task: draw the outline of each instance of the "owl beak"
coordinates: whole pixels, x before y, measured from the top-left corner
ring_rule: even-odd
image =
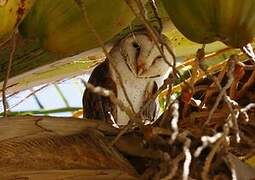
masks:
[[[146,69],[145,70],[145,65],[143,64],[138,64],[137,67],[137,75],[139,75],[139,76],[143,74],[143,73]]]

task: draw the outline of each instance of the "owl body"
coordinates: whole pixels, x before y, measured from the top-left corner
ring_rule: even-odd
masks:
[[[112,90],[119,99],[127,106],[130,106],[124,94],[124,91],[120,84],[120,79],[122,80],[124,86],[128,96],[136,113],[140,111],[140,110],[146,102],[156,91],[163,83],[164,79],[168,76],[171,71],[171,69],[162,58],[159,51],[156,47],[155,44],[146,33],[135,33],[137,34],[132,34],[123,39],[117,44],[113,48],[110,52],[111,58],[100,65],[93,71],[89,82],[96,86],[100,86]],[[129,117],[115,105],[110,102],[109,98],[99,96],[88,91],[85,91],[83,101],[84,108],[86,112],[84,115],[87,118],[102,119],[111,123],[113,119],[118,125],[125,125],[129,122]],[[156,102],[153,102],[142,112],[143,116],[143,120],[152,121],[156,118],[158,109]],[[166,56],[171,64],[172,58],[167,52]],[[121,75],[121,78],[119,78],[117,73],[115,71],[115,67]]]

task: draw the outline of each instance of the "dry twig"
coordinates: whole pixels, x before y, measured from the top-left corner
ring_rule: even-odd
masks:
[[[185,157],[186,156],[182,153],[180,154],[176,157],[176,158],[171,161],[171,165],[169,170],[169,174],[167,175],[163,178],[161,179],[164,180],[168,180],[173,179],[177,172],[179,165],[180,161],[182,161]]]
[[[49,84],[47,84],[34,91],[29,94],[21,100],[14,105],[9,108],[10,109],[14,108],[21,104],[22,103],[28,98],[32,96],[36,93],[49,86]]]
[[[185,180],[188,180],[190,172],[190,165],[192,160],[192,156],[190,150],[191,143],[191,139],[188,138],[189,132],[187,131],[182,132],[184,133],[179,134],[177,138],[178,138],[179,141],[183,143],[183,152],[185,156],[185,158],[183,166],[183,178],[181,179]]]
[[[236,168],[234,161],[233,163],[233,159],[228,156],[226,157],[230,166],[230,168],[232,176],[232,180],[237,180],[237,175],[236,170],[237,166]]]
[[[225,136],[222,136],[213,147],[206,159],[205,164],[203,168],[203,170],[201,174],[201,176],[203,180],[207,180],[209,179],[208,175],[212,161],[216,153],[219,149],[221,144],[224,142],[225,138]]]
[[[135,15],[138,17],[145,26],[145,27],[148,31],[150,33],[151,37],[155,43],[163,59],[170,67],[174,67],[173,71],[174,70],[175,72],[176,58],[174,53],[167,43],[164,42],[160,35],[152,26],[148,21],[146,18],[146,17],[143,12],[144,12],[144,8],[142,5],[141,0],[125,0],[127,4]],[[173,65],[168,61],[162,49],[162,47],[160,47],[159,43],[164,46],[165,46],[168,52],[172,55],[173,59]],[[136,7],[133,5],[136,4]],[[138,7],[138,11],[137,9]]]
[[[223,133],[216,133],[215,135],[211,137],[209,136],[203,136],[201,137],[202,145],[198,147],[194,153],[194,157],[198,157],[205,148],[209,146],[208,145],[212,144],[219,140],[221,137],[222,139]]]
[[[132,110],[133,113],[135,113],[134,108],[132,104],[130,99],[129,98],[126,90],[120,73],[117,68],[116,68],[112,62],[113,57],[109,54],[106,48],[104,43],[94,27],[90,21],[89,17],[88,16],[84,2],[80,0],[75,0],[78,5],[80,8],[82,12],[82,14],[89,28],[94,35],[97,41],[100,45],[105,55],[109,60],[110,65],[114,68],[114,70],[116,73],[122,89],[123,89],[124,94],[127,101]]]
[[[192,156],[190,151],[191,141],[190,139],[186,138],[185,142],[183,146],[183,150],[185,155],[185,160],[183,166],[183,180],[187,180],[189,179],[190,169],[190,165],[192,160]]]
[[[95,93],[101,96],[108,97],[109,97],[113,104],[117,105],[120,109],[121,110],[125,112],[129,117],[131,121],[137,123],[135,124],[141,125],[142,122],[135,116],[133,112],[129,107],[125,106],[125,104],[115,96],[115,94],[111,91],[101,87],[96,87],[89,83],[85,83],[86,88],[93,93]]]
[[[229,79],[228,80],[227,84],[222,88],[222,87],[218,79],[213,76],[211,76],[207,70],[207,69],[203,63],[202,64],[205,55],[204,48],[205,50],[205,45],[203,45],[203,47],[197,51],[197,59],[200,69],[204,71],[208,78],[212,79],[220,91],[220,92],[213,107],[210,112],[208,118],[204,124],[204,126],[208,124],[210,121],[212,117],[212,116],[221,100],[223,96],[223,98],[228,106],[229,109],[232,117],[232,120],[235,121],[235,117],[234,112],[232,106],[227,97],[227,95],[226,91],[231,85],[234,79],[233,74],[236,62],[237,62],[238,57],[234,55],[230,57],[229,62],[229,68],[227,74]]]
[[[133,123],[130,123],[124,127],[112,141],[110,144],[110,146],[113,146],[121,137],[122,136],[128,131],[132,124]]]
[[[240,112],[244,114],[245,118],[245,121],[248,122],[249,122],[249,117],[247,113],[247,111],[248,111],[253,108],[255,108],[255,103],[251,103],[249,104],[245,107],[241,109],[240,108]]]
[[[172,107],[172,117],[173,117],[171,121],[171,125],[173,132],[171,137],[171,141],[174,142],[177,137],[179,132],[178,128],[179,112],[179,102],[177,101],[175,101],[171,107]]]
[[[243,52],[247,54],[253,61],[254,63],[255,61],[255,53],[254,53],[252,45],[250,43],[248,44],[242,48]]]
[[[210,53],[205,55],[204,60],[207,60],[212,58],[217,57],[233,49],[229,48],[224,48],[224,49],[214,52]],[[179,70],[183,68],[184,67],[191,66],[195,66],[196,64],[196,57],[192,57],[192,58],[187,59],[182,63],[176,66],[177,69]]]
[[[149,0],[149,3],[153,11],[154,15],[157,20],[157,21],[159,24],[159,32],[162,32],[163,26],[161,19],[159,15],[157,6],[155,0]]]
[[[254,84],[255,80],[255,67],[254,69],[251,76],[249,77],[248,81],[244,84],[239,92],[239,97],[240,99],[253,84]]]
[[[7,104],[6,93],[6,89],[7,85],[11,70],[13,59],[16,48],[16,35],[15,31],[12,35],[11,39],[12,41],[12,47],[9,58],[8,66],[6,72],[5,78],[3,83],[2,92],[3,108],[4,111],[3,116],[6,117],[7,117]]]
[[[170,85],[168,84],[172,84],[174,80],[171,76],[171,74],[168,75],[170,76],[166,79],[164,81],[163,85],[160,87],[159,88],[156,92],[156,93],[153,94],[140,110],[138,113],[139,114],[143,114],[141,113],[145,111],[144,110],[148,108],[151,103],[154,102],[161,92],[165,90]]]

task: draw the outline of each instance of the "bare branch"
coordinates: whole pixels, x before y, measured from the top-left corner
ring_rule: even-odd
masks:
[[[202,145],[198,147],[194,153],[194,157],[196,157],[200,156],[201,152],[207,147],[208,147],[208,145],[212,144],[219,140],[223,135],[223,133],[216,133],[215,135],[210,137],[211,136],[203,136],[201,137]]]
[[[247,113],[247,111],[248,111],[253,108],[255,108],[255,103],[251,103],[249,104],[245,107],[241,109],[240,108],[240,112],[244,114],[245,118],[245,121],[248,122],[249,121],[249,117]]]
[[[248,44],[242,48],[243,52],[247,54],[253,61],[254,63],[255,61],[255,53],[254,53],[252,45],[250,43]]]
[[[32,96],[36,93],[47,87],[48,87],[49,84],[47,84],[34,91],[29,94],[21,100],[14,105],[9,108],[10,109],[14,108],[21,104],[22,103],[28,98]]]
[[[178,128],[179,112],[179,102],[177,101],[176,100],[174,104],[173,102],[172,109],[173,109],[172,112],[173,119],[172,117],[171,125],[173,132],[171,138],[172,142],[173,140],[174,142],[177,137],[179,132]]]
[[[88,16],[84,2],[80,0],[75,0],[78,5],[80,8],[82,12],[82,14],[88,26],[88,27],[94,35],[97,41],[100,45],[105,55],[109,60],[110,65],[114,68],[114,70],[116,73],[120,83],[121,87],[122,88],[126,99],[134,114],[135,111],[130,99],[129,98],[126,90],[120,73],[117,68],[116,68],[112,62],[113,57],[109,54],[107,50],[103,41],[90,21],[89,17]]]
[[[255,67],[251,75],[248,80],[242,87],[239,93],[239,98],[241,98],[245,93],[253,84],[255,81]]]
[[[138,17],[145,26],[145,27],[148,31],[151,36],[151,37],[156,45],[157,48],[162,56],[164,61],[171,67],[175,67],[176,63],[176,58],[174,53],[167,43],[165,43],[163,39],[162,39],[160,34],[156,31],[148,21],[143,13],[144,12],[143,7],[140,0],[125,0],[127,4],[135,15]],[[168,52],[172,55],[173,61],[173,65],[168,61],[163,51],[158,42],[160,42],[161,45],[165,46]],[[136,6],[134,6],[134,3],[136,3]],[[137,9],[138,7],[138,11]]]
[[[225,136],[222,136],[213,147],[206,159],[205,164],[203,168],[203,170],[201,176],[203,180],[207,180],[209,179],[208,175],[212,161],[216,153],[219,149],[221,144],[224,142],[225,138]]]
[[[219,103],[223,96],[224,100],[228,106],[229,109],[232,117],[232,120],[235,121],[235,115],[232,106],[227,97],[227,95],[226,91],[231,85],[234,79],[233,74],[236,62],[238,61],[238,56],[234,55],[233,55],[229,58],[228,65],[229,65],[227,75],[229,79],[228,80],[227,84],[222,88],[222,87],[218,79],[215,77],[209,74],[208,70],[207,72],[207,67],[203,64],[203,60],[205,56],[205,50],[204,52],[205,46],[204,44],[203,47],[197,51],[197,59],[200,69],[203,70],[207,77],[214,81],[214,82],[220,91],[220,92],[213,107],[210,112],[208,118],[204,124],[204,126],[208,124],[209,123],[211,119],[213,114],[218,106]]]
[[[179,134],[177,138],[178,138],[179,141],[183,143],[183,151],[185,156],[185,160],[183,166],[183,178],[181,179],[186,180],[188,180],[189,179],[190,167],[192,159],[192,156],[190,151],[191,141],[192,140],[187,137],[189,135],[189,131],[184,131],[183,133]]]
[[[6,96],[6,89],[7,85],[11,70],[13,59],[16,48],[16,34],[15,31],[12,35],[12,47],[9,58],[8,66],[6,72],[5,78],[3,83],[2,92],[3,108],[4,111],[3,116],[6,117],[7,117],[7,108],[8,108]]]
[[[125,112],[129,117],[131,122],[133,122],[139,125],[143,126],[142,123],[138,117],[137,119],[137,117],[130,108],[125,105],[122,101],[117,98],[113,92],[104,88],[100,87],[96,87],[89,83],[85,83],[85,85],[88,90],[101,96],[109,97],[113,104],[117,105],[120,109],[120,110]]]
[[[187,180],[189,179],[190,167],[191,162],[192,158],[192,157],[189,147],[190,149],[191,141],[191,140],[187,138],[186,139],[186,140],[184,144],[183,149],[185,156],[185,160],[183,166],[183,180]]]
[[[177,172],[179,164],[179,162],[183,160],[185,157],[183,153],[179,154],[176,158],[171,161],[172,166],[169,167],[171,167],[169,171],[169,174],[163,178],[161,179],[164,180],[168,180],[173,179]]]

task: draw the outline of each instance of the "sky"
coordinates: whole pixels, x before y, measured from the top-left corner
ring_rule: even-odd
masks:
[[[9,98],[8,99],[8,103],[10,110],[14,112],[21,111],[28,111],[41,109],[36,100],[34,96],[26,97],[32,94],[32,92],[37,90],[41,88],[42,89],[35,93],[35,94],[41,105],[45,109],[55,109],[67,107],[82,107],[82,98],[85,87],[81,80],[82,79],[87,81],[90,75],[86,75],[82,75],[72,79],[67,80],[63,80],[55,84],[43,85],[37,86],[27,90],[18,93]],[[69,112],[64,112],[66,113],[48,114],[51,116],[69,116],[73,115]],[[0,111],[3,111],[2,101],[0,104]],[[60,91],[66,99],[66,103],[61,96]]]

